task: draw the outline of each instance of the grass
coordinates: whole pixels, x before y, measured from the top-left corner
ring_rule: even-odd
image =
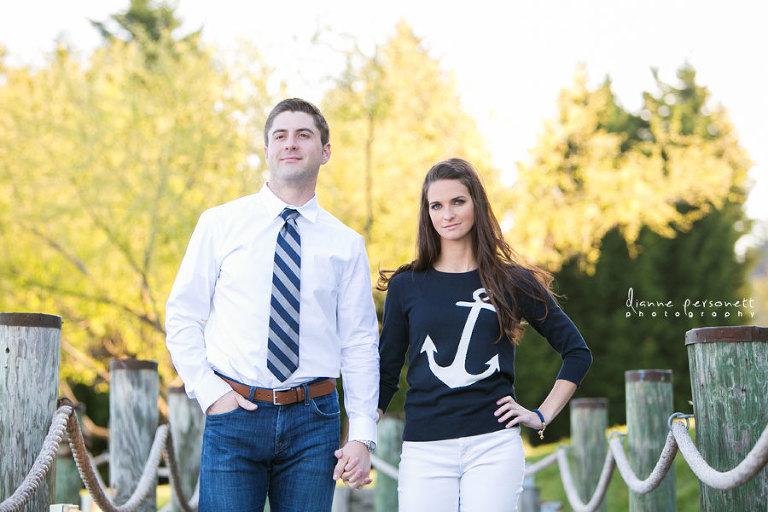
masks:
[[[699,482],[680,453],[677,453],[674,463],[677,503],[677,512],[699,512]],[[542,502],[551,501],[563,503],[563,512],[572,512],[561,481],[558,465],[555,463],[535,474],[535,485],[539,488]],[[629,509],[629,490],[616,468],[613,474],[606,497],[607,508],[608,512],[622,512]],[[535,447],[526,446],[527,461],[532,462],[539,460],[552,453],[561,444],[569,444],[569,439],[561,442],[543,445]],[[609,430],[623,430],[620,426]],[[577,469],[571,465],[572,472]],[[691,428],[691,436],[695,435]],[[647,475],[637,475],[642,478]]]

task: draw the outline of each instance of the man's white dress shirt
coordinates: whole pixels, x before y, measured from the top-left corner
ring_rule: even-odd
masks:
[[[376,440],[376,427],[379,377],[378,324],[371,292],[370,269],[363,238],[319,206],[316,196],[299,208],[285,204],[265,184],[259,192],[207,210],[201,216],[191,238],[166,306],[166,344],[177,372],[183,380],[188,396],[197,400],[203,411],[231,389],[214,371],[251,386],[270,388],[293,387],[320,377],[343,377],[345,406],[349,421],[349,440]],[[284,220],[278,215],[288,205],[300,212],[297,223],[301,238],[300,337],[300,359],[298,369],[284,382],[278,381],[267,368],[267,343],[275,243]]]

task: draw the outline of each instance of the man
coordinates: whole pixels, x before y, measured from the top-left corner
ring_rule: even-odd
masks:
[[[378,388],[378,327],[371,292],[370,271],[362,237],[320,207],[314,194],[320,167],[331,157],[328,124],[316,106],[297,98],[281,101],[269,115],[264,130],[268,180],[259,192],[204,211],[196,226],[168,300],[166,312],[167,348],[189,396],[196,399],[206,414],[200,473],[200,512],[233,512],[262,510],[268,494],[272,512],[331,510],[335,480],[339,478],[355,489],[369,483],[370,450],[375,448]],[[339,448],[339,404],[334,380],[342,371],[350,442]]]

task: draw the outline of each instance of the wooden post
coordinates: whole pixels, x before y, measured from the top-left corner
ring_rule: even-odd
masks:
[[[158,409],[159,387],[157,362],[125,359],[111,361],[110,368],[111,377],[110,388],[110,437],[109,441],[110,469],[110,485],[115,493],[115,504],[125,504],[136,488],[148,458],[158,424]],[[137,511],[142,512],[157,512],[155,485],[148,498],[142,502]]]
[[[186,500],[190,499],[198,481],[201,455],[202,440],[205,418],[197,402],[188,398],[185,393],[183,387],[173,387],[168,389],[168,418],[181,481],[180,483],[183,491],[182,499]],[[173,499],[171,510],[175,512],[180,512],[180,508]]]
[[[55,411],[57,401],[60,351],[61,317],[52,315],[31,313],[0,313],[0,501],[10,497],[22,483],[41,450]],[[21,511],[28,512],[47,510],[54,497],[55,477],[52,470],[41,483],[31,500]]]
[[[402,439],[404,424],[402,420],[385,415],[378,424],[378,444],[375,452],[377,456],[394,467],[399,466],[402,443]],[[389,512],[398,510],[397,481],[378,470],[374,502],[376,512]]]
[[[664,447],[669,430],[667,423],[669,416],[674,413],[672,381],[672,370],[635,370],[625,372],[626,421],[627,423],[629,460],[634,473],[641,479],[647,478],[654,468]],[[629,502],[629,512],[653,512],[662,511],[673,512],[677,511],[674,464],[658,488],[647,494],[642,495],[630,491]]]
[[[605,434],[607,427],[607,398],[584,398],[570,400],[571,460],[574,483],[581,499],[586,503],[592,496],[596,489],[607,452],[607,443]],[[596,510],[603,512],[607,511],[607,498]]]
[[[694,413],[696,420],[696,444],[700,452],[709,465],[720,471],[731,470],[744,459],[768,424],[765,386],[768,381],[768,328],[743,326],[701,328],[688,331],[685,337],[690,369]],[[729,510],[765,510],[768,502],[768,468],[764,468],[752,480],[737,488],[725,491],[714,489],[700,483],[700,508],[702,512]]]

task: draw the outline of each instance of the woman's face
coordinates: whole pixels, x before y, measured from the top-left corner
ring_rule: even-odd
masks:
[[[460,180],[448,179],[450,180],[439,180],[432,183],[427,190],[427,199],[429,212],[433,227],[444,241],[459,241],[467,239],[474,225],[474,205],[468,189]]]

